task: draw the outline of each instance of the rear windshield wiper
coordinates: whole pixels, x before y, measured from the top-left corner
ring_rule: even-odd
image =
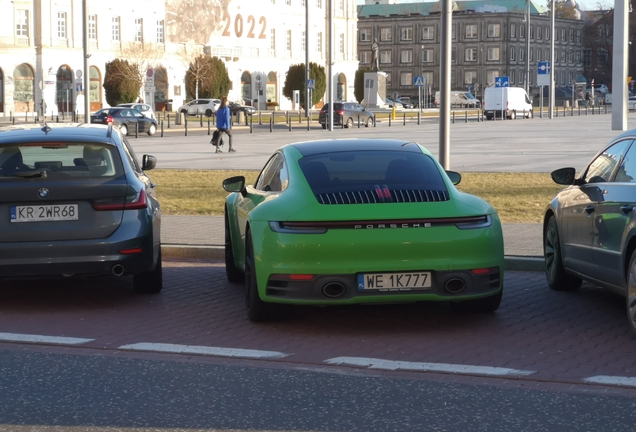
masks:
[[[10,176],[16,177],[27,178],[47,178],[47,174],[46,170],[31,170],[29,171],[15,172],[10,174]]]

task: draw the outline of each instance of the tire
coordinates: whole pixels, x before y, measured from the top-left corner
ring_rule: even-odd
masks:
[[[226,276],[229,282],[234,283],[240,283],[244,282],[245,278],[244,272],[235,265],[234,255],[233,251],[229,221],[228,211],[226,207],[225,212],[225,260]]]
[[[157,128],[156,129],[156,125],[152,124],[151,123],[147,132],[149,136],[153,136],[156,132]]]
[[[187,110],[183,110],[182,109],[181,114],[185,114],[183,115],[187,116]]]
[[[530,110],[527,117],[528,119],[532,119],[533,117],[533,110]]]
[[[364,125],[368,128],[373,126],[373,118],[371,117],[369,117],[366,122],[366,125]]]
[[[493,116],[491,115],[486,115],[486,119],[488,120],[492,120],[493,118]]]
[[[512,111],[510,114],[509,119],[511,120],[515,120],[516,118],[516,111]]]
[[[636,251],[634,251],[631,256],[627,275],[626,276],[627,287],[626,298],[626,310],[630,329],[633,335],[636,335]]]
[[[451,309],[455,312],[463,312],[486,313],[494,313],[499,308],[502,298],[503,290],[494,295],[484,298],[459,302],[451,302],[450,305]]]
[[[211,109],[206,109],[205,114],[206,117],[211,117],[213,113]]]
[[[262,301],[259,296],[257,284],[257,277],[255,269],[253,246],[250,232],[248,231],[246,238],[245,271],[245,306],[248,319],[253,322],[268,321],[274,319],[274,309],[273,305],[268,304]]]
[[[353,119],[350,117],[349,117],[346,122],[345,127],[346,128],[353,128]]]
[[[121,125],[120,128],[121,133],[125,136],[129,135],[128,134],[128,127],[125,125]]]
[[[557,291],[575,291],[581,286],[582,280],[579,278],[571,275],[566,272],[563,266],[560,242],[556,220],[554,216],[551,216],[544,231],[544,254],[546,270],[546,278],[550,288]]]
[[[140,273],[133,276],[133,288],[136,293],[155,294],[160,292],[163,288],[162,267],[162,258],[161,251],[159,251],[157,264],[154,269],[147,272]]]
[[[327,128],[326,124],[322,124],[322,129],[326,129]]]

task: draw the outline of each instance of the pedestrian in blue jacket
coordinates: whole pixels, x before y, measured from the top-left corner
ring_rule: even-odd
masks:
[[[216,149],[216,153],[221,152],[219,146],[219,142],[221,138],[222,133],[226,133],[229,138],[229,152],[235,152],[232,146],[231,119],[231,114],[229,106],[227,104],[227,97],[223,96],[221,100],[221,104],[219,108],[216,113],[216,124],[218,132],[218,138],[215,143]]]

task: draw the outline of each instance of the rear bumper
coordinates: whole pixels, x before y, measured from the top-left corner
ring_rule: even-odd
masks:
[[[109,237],[102,239],[34,242],[8,242],[0,243],[0,278],[66,275],[72,274],[81,275],[112,275],[113,267],[118,264],[124,267],[124,274],[136,274],[152,270],[159,257],[160,247],[160,220],[156,219],[154,223],[141,223],[137,220],[132,224],[123,224]],[[137,253],[121,253],[132,249],[142,249]]]

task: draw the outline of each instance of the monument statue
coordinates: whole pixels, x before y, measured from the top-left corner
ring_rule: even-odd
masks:
[[[372,63],[371,68],[372,72],[374,70],[379,71],[379,48],[377,42],[377,38],[374,38],[373,42],[371,46],[372,52]]]

